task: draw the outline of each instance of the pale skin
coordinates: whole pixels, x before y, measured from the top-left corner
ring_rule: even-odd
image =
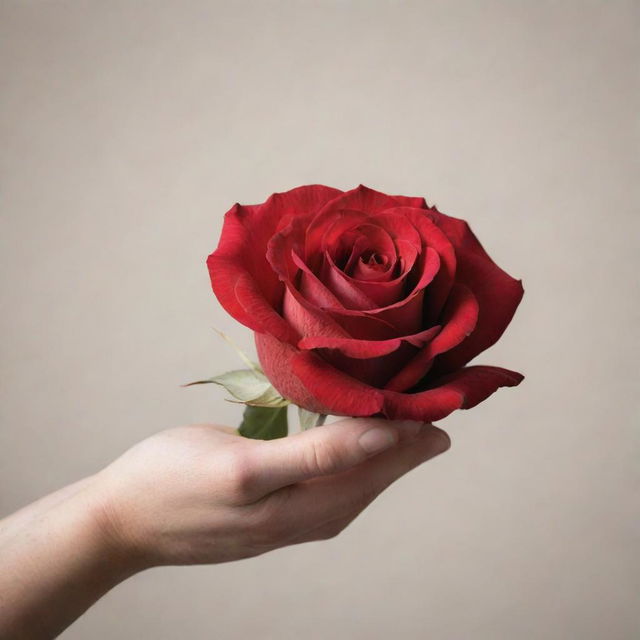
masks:
[[[432,425],[371,419],[347,419],[274,442],[240,438],[233,429],[214,425],[193,425],[166,430],[136,445],[100,472],[47,496],[0,521],[0,637],[6,640],[54,638],[109,590],[135,573],[159,565],[212,564],[252,557],[288,545],[331,538],[339,533],[390,484],[423,462],[449,449],[448,435]]]

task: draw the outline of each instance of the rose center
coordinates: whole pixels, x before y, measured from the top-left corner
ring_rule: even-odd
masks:
[[[388,257],[385,255],[381,255],[374,251],[367,251],[361,255],[360,260],[362,264],[377,270],[381,270],[385,268],[388,264]]]

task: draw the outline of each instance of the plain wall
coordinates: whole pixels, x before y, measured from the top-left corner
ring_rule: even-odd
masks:
[[[638,392],[638,222],[639,4],[625,1],[279,1],[5,1],[0,2],[1,357],[0,507],[3,514],[100,468],[133,443],[159,429],[190,422],[238,423],[240,412],[217,387],[179,388],[179,384],[235,367],[237,357],[212,331],[216,325],[251,350],[251,334],[227,316],[211,293],[204,260],[217,244],[223,214],[234,202],[259,203],[275,192],[314,181],[346,189],[361,183],[391,193],[424,196],[446,213],[467,219],[496,261],[525,284],[525,298],[503,340],[476,361],[520,370],[528,376],[519,388],[501,391],[480,406],[441,421],[454,442],[451,451],[400,480],[337,539],[277,551],[256,559],[218,566],[158,569],[141,574],[114,590],[64,634],[65,639],[318,639],[627,640],[638,636],[640,574]]]

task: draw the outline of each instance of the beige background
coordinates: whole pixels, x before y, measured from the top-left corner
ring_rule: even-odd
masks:
[[[228,318],[210,293],[204,259],[217,243],[222,215],[235,201],[261,202],[272,192],[314,181],[348,189],[360,182],[388,192],[425,196],[447,213],[468,219],[496,260],[525,283],[525,300],[503,341],[478,360],[523,371],[528,379],[517,389],[500,392],[472,412],[459,412],[441,423],[453,435],[452,451],[401,480],[338,539],[284,550],[253,560],[221,566],[152,570],[112,592],[65,634],[66,639],[183,638],[512,640],[627,639],[637,637],[639,620],[638,387],[638,196],[638,2],[616,1],[298,2],[4,1],[0,2],[2,253],[0,496],[3,513],[99,468],[140,438],[166,427],[192,421],[238,422],[239,411],[214,388],[179,389],[179,383],[231,368],[237,361],[211,330],[217,324],[248,346],[251,334]]]

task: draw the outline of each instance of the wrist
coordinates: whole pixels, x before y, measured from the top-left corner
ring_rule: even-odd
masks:
[[[148,559],[139,547],[132,542],[127,532],[127,523],[122,520],[118,503],[118,496],[108,489],[101,473],[89,477],[84,495],[78,495],[80,509],[84,511],[86,517],[85,524],[87,535],[91,540],[96,554],[103,559],[102,565],[105,571],[111,574],[112,580],[121,581],[140,571],[151,567],[153,563]]]
[[[0,636],[21,638],[32,637],[55,637],[94,602],[112,588],[144,567],[114,537],[103,514],[100,484],[95,477],[90,477],[41,501],[0,531],[0,546],[3,552],[0,564],[0,591],[3,605],[0,609]]]

